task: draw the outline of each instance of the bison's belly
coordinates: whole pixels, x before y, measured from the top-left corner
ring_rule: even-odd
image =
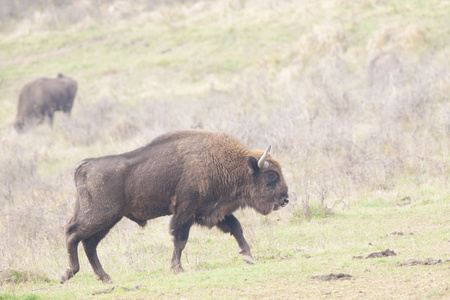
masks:
[[[127,208],[127,213],[125,216],[143,226],[147,220],[156,218],[162,216],[171,215],[172,213],[169,206],[170,206],[167,201],[163,201],[156,199],[139,199],[130,202]],[[143,225],[140,224],[143,223]]]

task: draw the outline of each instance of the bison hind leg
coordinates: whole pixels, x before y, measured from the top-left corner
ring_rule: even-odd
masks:
[[[65,271],[61,278],[61,283],[63,283],[71,278],[78,272],[80,268],[79,264],[77,247],[81,239],[76,232],[77,224],[74,222],[68,224],[65,228],[66,242],[67,251],[69,259],[69,267]]]
[[[83,245],[87,256],[89,261],[98,280],[100,280],[104,283],[112,283],[110,276],[105,272],[99,260],[97,252],[97,247],[99,243],[106,235],[115,224],[121,220],[121,216],[111,224],[95,234],[89,237],[82,240]]]
[[[78,272],[80,268],[77,248],[80,241],[82,241],[88,259],[97,277],[106,283],[111,281],[110,276],[104,272],[97,255],[97,245],[115,224],[121,220],[122,216],[117,213],[115,218],[99,219],[94,223],[85,221],[86,219],[84,215],[77,212],[79,212],[76,208],[76,212],[65,228],[67,253],[69,258],[69,266],[61,278],[61,284],[73,277]]]

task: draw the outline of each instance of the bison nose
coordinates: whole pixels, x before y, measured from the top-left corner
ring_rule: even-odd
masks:
[[[281,204],[282,207],[286,206],[289,202],[289,200],[288,199],[284,199],[282,205]]]

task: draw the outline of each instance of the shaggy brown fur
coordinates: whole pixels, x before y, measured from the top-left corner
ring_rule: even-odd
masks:
[[[77,89],[77,82],[71,78],[58,74],[57,78],[41,78],[27,84],[23,87],[19,97],[16,118],[14,125],[15,129],[19,132],[37,125],[41,124],[47,115],[51,126],[53,123],[53,119],[55,111],[62,111],[68,115],[70,115]]]
[[[103,269],[98,258],[96,248],[99,242],[122,217],[126,217],[145,227],[147,220],[167,215],[173,215],[170,226],[170,231],[174,238],[174,250],[171,265],[175,273],[183,272],[180,261],[181,253],[188,239],[190,227],[195,223],[211,228],[215,226],[235,237],[245,261],[253,264],[253,258],[239,222],[231,213],[240,208],[250,207],[265,215],[288,204],[288,188],[284,180],[280,164],[268,154],[266,167],[258,168],[258,160],[264,151],[251,151],[234,138],[224,133],[214,133],[199,131],[181,131],[160,136],[146,146],[130,152],[117,155],[86,159],[80,163],[75,172],[75,181],[78,193],[73,216],[65,228],[69,267],[62,277],[62,283],[74,276],[79,270],[77,246],[81,240],[87,256],[97,277],[104,282],[110,282],[110,277]]]

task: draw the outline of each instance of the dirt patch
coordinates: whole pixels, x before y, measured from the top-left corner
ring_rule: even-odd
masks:
[[[394,231],[389,234],[386,234],[386,237],[390,236],[388,235],[395,236],[401,236],[406,235],[406,234],[400,231]],[[415,234],[410,232],[409,235],[413,235]]]
[[[372,253],[365,257],[361,255],[351,257],[354,259],[375,258],[382,257],[395,256],[396,254],[393,250],[387,249],[386,250]]]
[[[405,197],[399,200],[397,204],[397,206],[407,206],[411,204],[411,199],[408,195],[407,197]]]
[[[92,292],[91,296],[92,295],[104,294],[112,292],[115,288],[114,286],[109,288],[108,288],[100,290],[99,290]]]
[[[395,232],[391,232],[390,235],[397,236],[402,236],[405,234],[403,232],[399,231],[393,231]]]
[[[444,262],[450,262],[450,260],[442,261],[441,259],[435,260],[428,258],[427,260],[423,261],[412,259],[410,259],[404,262],[400,263],[398,263],[398,266],[406,266],[423,265],[433,265],[440,264]]]
[[[366,258],[377,258],[382,257],[395,256],[397,255],[393,250],[387,249],[386,250],[372,253],[367,256]]]
[[[322,275],[312,276],[311,279],[316,279],[324,281],[341,280],[348,280],[352,278],[352,276],[347,274],[339,273],[341,274],[334,274],[332,273],[328,275]]]
[[[106,294],[112,292],[117,286],[112,286],[112,287],[100,290],[95,291],[90,295]],[[122,289],[126,292],[139,290],[141,288],[146,287],[146,285],[140,284],[132,288],[120,287]]]
[[[146,287],[146,285],[142,284],[138,284],[140,285],[136,285],[135,287],[129,289],[125,287],[123,287],[121,288],[125,291],[135,291],[140,289],[141,288]]]
[[[363,259],[365,258],[361,255],[357,255],[359,256],[354,256],[351,258],[356,259]]]

